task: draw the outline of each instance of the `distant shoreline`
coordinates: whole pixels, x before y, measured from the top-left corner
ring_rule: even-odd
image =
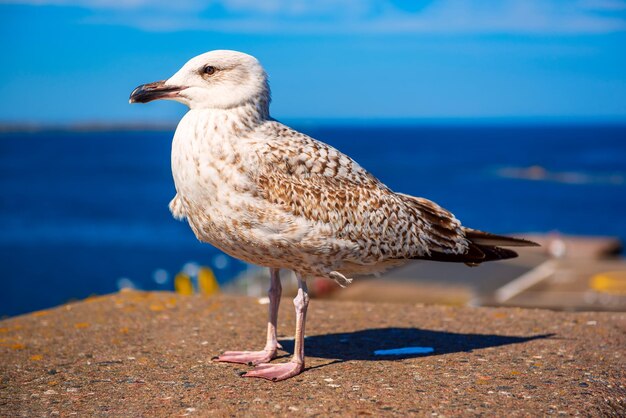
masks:
[[[79,123],[77,124],[11,124],[0,124],[0,133],[28,133],[51,132],[96,132],[119,131],[173,131],[177,128],[175,123],[169,124],[154,124],[132,123],[84,123],[86,124]]]
[[[351,128],[366,127],[466,127],[470,128],[499,127],[518,127],[523,128],[546,127],[626,127],[626,120],[618,119],[600,119],[556,118],[545,119],[531,118],[439,118],[425,119],[359,118],[339,118],[333,119],[303,118],[279,118],[280,121],[292,126],[305,127],[309,126],[320,127],[347,127]],[[85,122],[52,124],[42,123],[0,123],[0,133],[41,132],[55,131],[60,132],[92,132],[115,131],[175,131],[178,121],[161,123],[131,122]]]

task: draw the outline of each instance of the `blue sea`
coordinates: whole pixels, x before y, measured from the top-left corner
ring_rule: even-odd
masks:
[[[116,291],[121,285],[147,289],[173,289],[172,277],[181,270],[190,271],[200,266],[210,266],[223,284],[245,269],[245,265],[196,240],[187,224],[173,220],[166,206],[175,193],[170,170],[171,131],[56,131],[0,133],[0,315],[13,315],[57,305],[74,299]],[[394,190],[432,199],[456,214],[467,226],[499,233],[559,231],[563,233],[618,236],[626,241],[626,126],[554,126],[550,125],[522,126],[438,126],[434,125],[398,126],[330,126],[304,125],[295,127],[346,152]]]

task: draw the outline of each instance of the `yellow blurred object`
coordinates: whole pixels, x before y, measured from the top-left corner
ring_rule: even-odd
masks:
[[[193,285],[190,278],[187,274],[181,272],[176,275],[174,281],[174,286],[176,293],[183,295],[192,295],[194,292]]]
[[[610,272],[604,272],[593,276],[590,280],[590,286],[594,291],[613,294],[626,295],[626,271],[614,271]]]
[[[199,292],[204,295],[211,295],[219,292],[219,285],[213,272],[210,268],[206,267],[200,267],[198,274],[198,282]]]

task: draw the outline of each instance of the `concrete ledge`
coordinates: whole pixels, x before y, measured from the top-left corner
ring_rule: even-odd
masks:
[[[260,305],[257,300],[239,297],[188,297],[167,293],[124,292],[0,321],[0,416],[138,416],[314,414],[381,415],[441,415],[534,416],[547,414],[625,416],[626,313],[568,313],[539,310],[470,308],[313,300],[310,307],[306,346],[308,370],[298,377],[278,383],[238,377],[247,366],[211,363],[210,358],[224,349],[259,349],[264,343],[266,305]],[[433,354],[409,354],[393,357],[374,356],[374,351],[408,346],[433,347]],[[290,335],[294,327],[293,304],[284,299],[279,317],[279,334]],[[293,347],[286,338],[282,343],[288,352]]]

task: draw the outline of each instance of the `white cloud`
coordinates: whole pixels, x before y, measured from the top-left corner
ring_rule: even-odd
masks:
[[[419,7],[408,10],[397,1],[351,0],[223,0],[202,1],[198,0],[124,0],[115,2],[103,0],[13,0],[8,3],[83,7],[93,12],[86,22],[102,24],[122,24],[152,31],[202,30],[228,32],[269,33],[397,33],[452,34],[475,33],[548,34],[612,33],[626,30],[626,0],[503,0],[499,1],[477,0],[435,0]]]

